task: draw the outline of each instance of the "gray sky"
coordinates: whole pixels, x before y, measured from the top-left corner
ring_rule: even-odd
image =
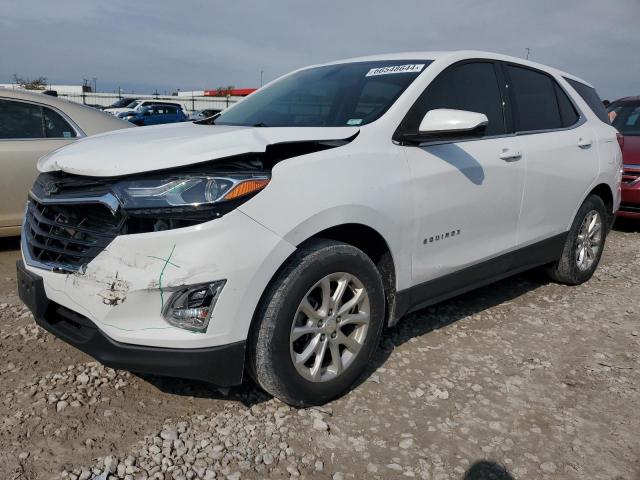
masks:
[[[530,59],[562,69],[586,79],[597,87],[602,97],[611,99],[640,93],[640,0],[332,0],[318,1],[296,0],[240,0],[225,2],[210,0],[167,1],[163,0],[68,0],[46,1],[2,0],[0,7],[0,82],[10,82],[14,73],[27,77],[46,76],[52,84],[80,84],[83,78],[97,77],[98,91],[114,91],[119,85],[129,91],[144,92],[200,89],[231,85],[238,87],[259,86],[261,68],[266,81],[297,67],[342,58],[378,53],[425,50],[480,49],[524,57],[526,47],[532,48]]]

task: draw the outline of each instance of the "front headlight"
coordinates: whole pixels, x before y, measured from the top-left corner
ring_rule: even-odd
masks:
[[[270,178],[264,175],[240,174],[231,174],[222,176],[196,174],[192,175],[177,175],[172,177],[153,179],[127,180],[117,183],[114,189],[124,209],[150,209],[176,207],[195,207],[211,205],[240,198],[262,190],[269,182]]]

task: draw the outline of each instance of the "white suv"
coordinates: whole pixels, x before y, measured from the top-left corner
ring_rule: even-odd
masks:
[[[156,105],[166,105],[183,108],[179,103],[175,103],[151,99],[153,100],[134,100],[125,107],[115,108],[108,108],[104,109],[104,112],[109,113],[117,117],[124,113],[133,113],[141,111],[144,107]]]
[[[365,370],[385,325],[394,325],[408,312],[530,268],[544,265],[554,280],[573,285],[589,280],[601,257],[607,233],[620,199],[621,151],[594,89],[582,80],[558,70],[507,56],[477,52],[431,53],[425,52],[358,58],[298,70],[275,81],[219,115],[199,122],[118,131],[85,139],[40,160],[40,175],[31,191],[22,238],[23,261],[18,266],[19,292],[40,325],[106,364],[135,371],[206,380],[225,386],[241,383],[245,369],[268,392],[294,405],[321,404],[345,392]]]

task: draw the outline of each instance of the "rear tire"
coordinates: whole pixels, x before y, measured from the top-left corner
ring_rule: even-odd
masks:
[[[296,406],[320,405],[343,394],[364,372],[378,344],[385,317],[384,289],[380,275],[371,259],[359,249],[337,241],[317,239],[300,248],[275,277],[263,296],[249,340],[248,365],[255,380],[265,391],[287,403]]]
[[[584,202],[578,211],[566,239],[562,254],[559,260],[547,267],[547,273],[552,280],[569,285],[577,285],[585,282],[591,278],[599,263],[604,249],[606,237],[608,231],[609,215],[602,199],[596,195],[590,195]]]

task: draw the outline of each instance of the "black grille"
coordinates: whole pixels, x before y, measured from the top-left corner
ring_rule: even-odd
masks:
[[[114,214],[103,204],[43,204],[32,198],[28,203],[23,234],[31,259],[61,270],[77,270],[97,256],[121,231],[125,220],[119,213]]]

